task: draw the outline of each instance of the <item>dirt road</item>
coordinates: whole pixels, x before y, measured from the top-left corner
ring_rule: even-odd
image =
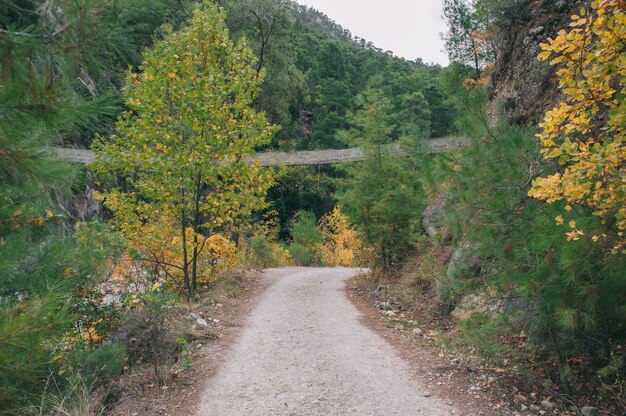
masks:
[[[359,313],[345,295],[345,280],[358,273],[357,269],[335,268],[282,268],[265,271],[271,284],[248,319],[240,337],[220,370],[208,384],[197,411],[197,415],[234,416],[261,415],[407,415],[449,415],[456,411],[425,391],[417,376],[412,375],[408,365],[398,357],[391,346],[360,322]]]

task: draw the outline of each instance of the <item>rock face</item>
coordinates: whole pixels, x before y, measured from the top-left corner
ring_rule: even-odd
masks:
[[[95,188],[93,181],[92,174],[87,171],[86,176],[84,189],[71,195],[55,193],[54,194],[59,204],[60,209],[64,211],[68,219],[67,223],[68,233],[75,222],[85,222],[95,218],[101,218],[102,207],[101,203],[96,199]]]
[[[454,251],[449,262],[446,273],[437,280],[436,292],[438,301],[440,305],[440,313],[449,313],[454,309],[457,299],[454,288],[456,280],[462,278],[466,275],[472,275],[476,273],[480,259],[475,253],[476,247],[466,241],[462,241]]]
[[[546,110],[550,109],[561,96],[555,76],[555,69],[546,62],[540,62],[535,58],[540,51],[540,43],[545,43],[549,37],[555,38],[559,30],[567,28],[571,17],[586,2],[579,0],[570,1],[540,0],[524,0],[516,2],[505,11],[505,21],[499,31],[500,52],[490,79],[490,97],[506,114],[509,121],[515,123],[535,122],[541,118]]]
[[[421,223],[423,228],[429,237],[433,238],[441,234],[445,234],[445,229],[443,225],[443,214],[446,204],[446,197],[440,196],[424,210],[421,219]]]
[[[452,254],[446,274],[446,278],[451,280],[463,273],[476,268],[479,263],[479,257],[474,253],[475,247],[470,243],[466,241],[463,241]]]

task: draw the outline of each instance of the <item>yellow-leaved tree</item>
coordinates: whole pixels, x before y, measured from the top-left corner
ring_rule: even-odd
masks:
[[[372,251],[365,244],[363,234],[356,230],[351,224],[347,216],[341,212],[341,208],[337,205],[332,211],[325,214],[319,221],[319,226],[324,239],[320,246],[322,261],[326,266],[341,266],[348,267],[363,266],[367,265],[371,262],[373,255]]]
[[[557,73],[565,99],[545,114],[538,137],[541,141],[543,157],[558,162],[558,170],[552,175],[536,179],[528,195],[548,202],[565,201],[565,212],[556,218],[557,223],[567,226],[567,240],[577,240],[588,234],[596,241],[605,241],[614,253],[626,254],[626,125],[626,16],[623,3],[618,0],[597,0],[592,2],[590,10],[581,9],[579,15],[573,15],[569,31],[561,30],[556,38],[541,45],[542,51],[538,56],[539,61],[552,58],[550,64],[559,66]],[[588,207],[611,231],[597,232],[583,229],[577,222],[570,204]]]
[[[214,265],[232,261],[235,250],[225,238],[240,221],[248,218],[253,211],[265,207],[265,196],[274,179],[272,172],[264,169],[249,159],[256,147],[268,143],[276,129],[268,124],[264,115],[253,110],[252,105],[264,73],[257,73],[253,53],[242,41],[236,44],[231,41],[224,22],[225,16],[220,8],[207,0],[198,7],[185,29],[168,35],[151,50],[147,52],[139,73],[128,72],[125,96],[129,111],[120,118],[116,126],[116,134],[109,138],[99,138],[93,146],[97,161],[92,166],[106,190],[100,195],[105,205],[113,214],[113,225],[134,247],[140,259],[151,263],[159,274],[179,283],[181,291],[192,298],[199,282]]]

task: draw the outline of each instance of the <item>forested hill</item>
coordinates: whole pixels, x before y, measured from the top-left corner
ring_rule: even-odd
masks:
[[[444,39],[451,64],[446,68],[407,61],[356,37],[320,13],[288,0],[1,0],[0,5],[0,415],[101,414],[141,393],[158,407],[109,414],[177,414],[181,401],[194,401],[190,366],[203,373],[223,359],[211,343],[238,322],[245,301],[255,299],[241,270],[285,265],[369,267],[373,272],[347,287],[370,297],[396,335],[433,353],[444,393],[450,392],[467,407],[473,397],[490,407],[484,414],[626,414],[626,85],[626,7],[623,0],[442,0],[449,30]],[[254,151],[311,150],[359,146],[363,159],[355,164],[274,169],[247,163]],[[86,169],[59,161],[54,147],[91,147],[95,161]],[[467,139],[462,150],[429,156],[426,140],[458,133]],[[175,411],[151,400],[160,393],[175,398]],[[462,373],[473,380],[459,389],[447,383]],[[423,380],[436,396],[435,377]],[[320,338],[315,330],[301,334]]]
[[[398,139],[407,130],[424,137],[441,137],[449,133],[453,110],[440,86],[439,75],[441,68],[408,61],[376,48],[372,43],[356,37],[320,12],[293,2],[276,0],[256,1],[225,1],[223,5],[228,13],[227,23],[233,38],[245,37],[259,58],[259,69],[266,69],[267,75],[261,93],[257,99],[257,107],[266,112],[270,121],[282,127],[272,146],[283,150],[345,147],[350,144],[339,138],[339,132],[350,127],[351,116],[363,100],[368,90],[391,100],[390,117],[394,118],[392,139]]]

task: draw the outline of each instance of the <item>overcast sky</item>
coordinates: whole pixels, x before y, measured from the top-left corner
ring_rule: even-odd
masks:
[[[440,38],[440,33],[446,31],[445,24],[442,19],[442,0],[297,0],[298,3],[312,7],[322,12],[356,36],[367,39],[383,50],[392,50],[394,54],[408,59],[413,60],[419,57],[426,63],[438,63],[445,66],[448,62],[447,56],[443,51],[443,43]]]

